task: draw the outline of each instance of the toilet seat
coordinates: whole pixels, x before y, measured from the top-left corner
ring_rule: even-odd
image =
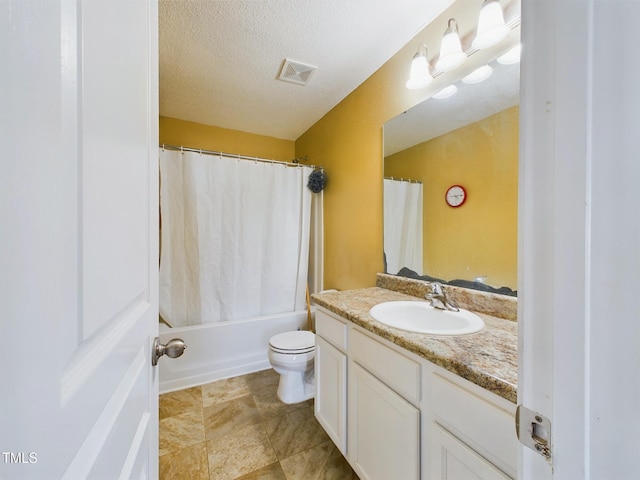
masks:
[[[269,342],[270,349],[275,352],[283,354],[289,354],[294,355],[312,352],[315,348],[315,335],[309,331],[294,331],[278,334],[272,337]]]

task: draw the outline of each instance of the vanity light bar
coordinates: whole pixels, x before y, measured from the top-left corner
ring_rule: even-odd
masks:
[[[469,58],[480,51],[480,49],[476,48],[471,45],[473,35],[471,34],[463,39],[463,47],[467,45],[467,48],[464,48],[464,51],[468,58]],[[521,22],[521,17],[516,17],[508,22],[506,24],[510,31],[515,29],[520,26]],[[432,73],[433,79],[446,72],[437,69]],[[508,52],[504,52],[505,54]]]
[[[443,65],[439,58],[432,73],[431,63],[428,57],[426,44],[421,44],[413,58],[410,73],[410,77],[405,86],[410,89],[421,89],[431,84],[432,80],[446,71],[450,71],[454,69]],[[479,51],[478,44],[474,45],[474,34],[470,34],[462,40],[464,55],[468,59]],[[445,38],[450,37],[455,33],[457,36],[457,24],[455,19],[451,18],[448,23],[448,27],[443,37],[443,48],[449,40],[445,43]],[[507,33],[521,25],[521,18],[518,11],[517,15],[503,25]],[[489,0],[484,4],[499,4],[498,0]],[[418,67],[417,62],[420,62],[420,73],[416,72]],[[464,61],[456,65],[455,69],[465,62]],[[419,50],[424,49],[424,54]],[[437,68],[439,63],[442,68]],[[484,43],[480,47],[485,48]]]

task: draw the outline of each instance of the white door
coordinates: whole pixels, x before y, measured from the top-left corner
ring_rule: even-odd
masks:
[[[638,154],[640,131],[640,64],[637,60],[637,20],[640,16],[640,2],[589,0],[582,2],[523,1],[523,42],[521,120],[520,244],[519,315],[520,332],[518,402],[551,419],[551,458],[549,463],[530,449],[522,448],[520,479],[636,479],[640,468],[640,439],[638,435],[640,394],[640,303],[638,297],[640,278],[640,163]]]
[[[157,179],[157,5],[152,1],[14,1],[0,1],[0,62],[3,71],[0,92],[0,240],[0,478],[12,479],[157,478],[157,373],[150,367],[150,345],[157,331],[158,204]]]

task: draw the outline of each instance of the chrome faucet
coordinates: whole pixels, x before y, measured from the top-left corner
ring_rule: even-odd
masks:
[[[444,288],[441,283],[437,282],[433,282],[430,286],[431,286],[431,291],[425,295],[425,298],[431,302],[430,305],[435,308],[443,310],[455,311],[459,311],[459,308],[456,302],[447,298],[446,292]]]

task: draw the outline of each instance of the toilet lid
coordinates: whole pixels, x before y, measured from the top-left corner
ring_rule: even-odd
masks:
[[[271,349],[280,353],[307,353],[311,351],[315,348],[315,335],[309,331],[293,331],[279,334],[272,337],[269,342]]]

